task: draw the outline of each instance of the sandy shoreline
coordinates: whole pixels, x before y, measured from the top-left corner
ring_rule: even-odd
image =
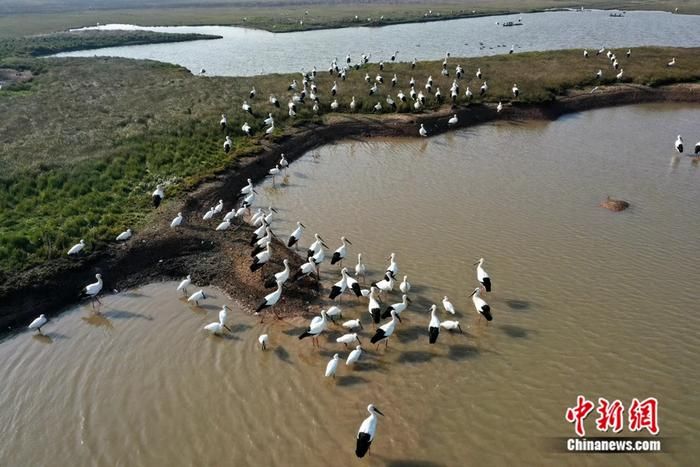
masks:
[[[171,202],[162,207],[156,223],[136,233],[127,244],[114,244],[105,250],[78,259],[60,258],[16,275],[0,287],[0,334],[24,324],[41,313],[56,315],[66,306],[77,302],[80,288],[93,281],[95,272],[101,272],[105,280],[105,291],[121,290],[160,280],[178,280],[190,273],[197,284],[217,286],[252,310],[260,299],[270,291],[263,288],[259,273],[252,275],[248,269],[250,258],[248,242],[252,229],[245,224],[235,231],[216,232],[211,224],[201,221],[201,213],[222,199],[229,209],[236,200],[237,194],[249,177],[255,182],[262,180],[279,159],[282,151],[291,162],[313,148],[348,137],[397,136],[418,136],[417,129],[422,122],[432,135],[448,131],[447,118],[456,112],[459,117],[459,127],[467,127],[499,119],[519,120],[532,119],[553,120],[566,113],[613,106],[655,102],[675,102],[700,103],[700,83],[664,86],[656,88],[625,84],[603,87],[591,94],[589,90],[573,91],[546,104],[528,105],[506,105],[501,113],[497,113],[494,105],[446,106],[436,111],[417,114],[388,114],[380,115],[340,114],[328,116],[324,124],[309,124],[298,128],[278,142],[264,144],[257,156],[239,159],[225,172],[210,178],[179,202]],[[295,315],[307,312],[316,295],[312,282],[300,287],[295,285],[285,292],[286,300],[277,308],[281,315]],[[266,267],[265,275],[281,270],[282,258],[289,258],[294,268],[303,263],[301,258],[277,240],[273,246],[273,266]],[[181,210],[188,224],[179,230],[169,229],[169,221]]]

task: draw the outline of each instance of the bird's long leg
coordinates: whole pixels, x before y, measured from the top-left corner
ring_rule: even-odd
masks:
[[[385,349],[388,349],[388,339],[386,339],[385,342]]]

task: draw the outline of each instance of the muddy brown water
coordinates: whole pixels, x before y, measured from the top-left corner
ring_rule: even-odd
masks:
[[[334,341],[341,332],[337,325],[321,341],[321,351],[297,339],[307,320],[260,323],[215,288],[202,308],[191,307],[174,292],[175,283],[154,284],[104,297],[100,317],[82,304],[50,321],[42,338],[23,332],[0,341],[0,464],[11,466],[46,465],[375,465],[379,466],[544,465],[692,465],[698,456],[700,316],[698,312],[700,205],[700,165],[672,153],[675,134],[682,133],[688,146],[699,138],[700,106],[658,104],[597,110],[569,116],[554,122],[500,122],[426,139],[377,139],[342,142],[321,148],[291,164],[285,185],[262,184],[260,206],[271,204],[281,211],[272,228],[287,233],[298,218],[307,225],[303,246],[317,230],[334,250],[343,234],[352,241],[350,266],[361,251],[374,279],[379,279],[389,253],[396,252],[401,274],[410,276],[413,301],[386,350],[369,345],[370,327],[365,305],[348,296],[343,298],[344,319],[361,317],[366,326],[361,335],[367,352],[354,370],[341,364],[335,382],[322,378],[326,362],[336,351],[346,358],[348,351]],[[573,428],[563,417],[579,393],[592,400],[658,397],[660,430],[668,451],[660,454],[577,455],[557,453],[551,438],[574,436]],[[442,333],[435,347],[427,344],[428,305],[447,294],[456,306],[457,316],[466,334]],[[482,255],[494,282],[494,292],[486,297],[496,318],[489,326],[480,323],[466,295],[476,282],[472,263]],[[369,459],[354,459],[354,435],[372,401],[384,412]],[[207,336],[200,328],[213,320],[223,302],[233,307],[232,334],[224,339]],[[615,214],[597,206],[608,195],[630,201],[629,210]],[[338,267],[323,265],[325,294],[338,275]],[[256,339],[263,332],[270,334],[271,348],[262,353]],[[593,414],[586,421],[587,434],[596,436]],[[398,291],[386,300],[399,301]]]

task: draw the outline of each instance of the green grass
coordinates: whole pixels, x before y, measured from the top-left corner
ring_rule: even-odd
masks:
[[[175,34],[146,31],[99,31],[90,30],[75,32],[62,32],[15,38],[0,39],[0,63],[4,59],[11,57],[23,57],[49,55],[67,51],[93,49],[105,47],[188,41],[220,38],[221,36],[188,33],[184,34]]]
[[[169,0],[161,3],[129,1],[93,3],[81,8],[84,1],[63,2],[40,0],[29,3],[22,0],[6,5],[4,13],[0,9],[0,37],[13,37],[59,31],[74,27],[111,23],[128,23],[142,25],[237,25],[279,32],[364,25],[377,26],[399,23],[445,19],[477,15],[539,11],[550,8],[580,7],[608,9],[613,8],[672,11],[677,6],[681,13],[700,14],[700,0],[651,0],[493,0],[441,1],[427,6],[424,2],[405,0],[372,3],[329,1],[319,4],[310,0],[282,0],[255,2],[244,0],[207,0],[195,3],[188,0]],[[425,16],[429,8],[433,15]]]
[[[384,107],[387,93],[395,97],[398,89],[409,92],[408,81],[414,75],[418,90],[422,89],[429,74],[447,98],[456,63],[467,69],[461,82],[460,104],[466,104],[464,93],[467,85],[477,94],[481,82],[473,76],[479,66],[491,88],[484,102],[510,101],[512,83],[517,82],[521,90],[520,103],[544,103],[571,89],[598,84],[593,74],[601,67],[605,74],[604,83],[613,82],[615,73],[604,56],[584,59],[580,49],[463,59],[453,57],[449,62],[450,77],[440,76],[441,61],[420,62],[414,71],[409,64],[388,64],[382,74],[385,80],[378,97],[370,97],[364,77],[367,72],[374,81],[379,65],[371,64],[351,73],[344,82],[319,69],[317,80],[322,115],[315,116],[308,101],[293,121],[287,116],[288,84],[300,74],[247,77],[197,77],[180,67],[154,62],[111,58],[21,59],[7,60],[39,72],[22,90],[0,90],[0,207],[0,274],[23,269],[66,253],[65,249],[83,237],[91,249],[101,248],[127,227],[137,230],[147,219],[150,194],[158,182],[167,181],[169,199],[193,186],[204,177],[228,168],[237,157],[261,151],[262,120],[272,111],[276,121],[276,139],[304,121],[323,121],[330,113],[332,80],[338,80],[340,112],[348,112],[350,99],[355,95],[359,112],[369,112],[379,100]],[[637,48],[629,60],[618,50],[627,82],[652,85],[700,81],[700,49]],[[235,148],[228,156],[222,152],[223,135],[218,126],[221,112],[227,112]],[[243,112],[240,105],[254,85],[259,94],[252,102],[255,116]],[[244,137],[239,128],[246,120],[257,133],[251,138]],[[278,110],[267,101],[269,93],[275,94],[283,105]],[[679,64],[672,69],[664,66],[673,55]],[[395,72],[400,84],[392,90],[389,82]],[[412,112],[411,104],[400,104],[398,112]],[[427,108],[436,108],[439,104],[429,95]],[[482,102],[476,95],[472,102]]]

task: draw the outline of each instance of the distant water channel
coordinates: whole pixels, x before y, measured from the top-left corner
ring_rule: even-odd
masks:
[[[396,50],[400,61],[439,59],[448,51],[454,56],[478,56],[508,53],[511,46],[517,51],[536,51],[571,48],[630,47],[646,45],[691,47],[700,45],[700,16],[673,14],[662,12],[632,11],[619,18],[610,16],[608,11],[591,10],[582,12],[564,11],[463,19],[425,23],[405,24],[374,28],[360,27],[279,34],[237,27],[210,26],[194,27],[142,27],[114,24],[99,26],[98,29],[144,29],[161,32],[214,34],[224,36],[219,40],[117,47],[62,53],[57,56],[114,56],[141,59],[150,59],[182,65],[195,72],[205,69],[208,75],[247,76],[277,72],[295,72],[315,66],[320,70],[326,70],[334,56],[343,61],[348,53],[357,61],[362,53],[371,54],[371,61],[387,61]],[[500,24],[522,18],[522,26],[504,27]]]

